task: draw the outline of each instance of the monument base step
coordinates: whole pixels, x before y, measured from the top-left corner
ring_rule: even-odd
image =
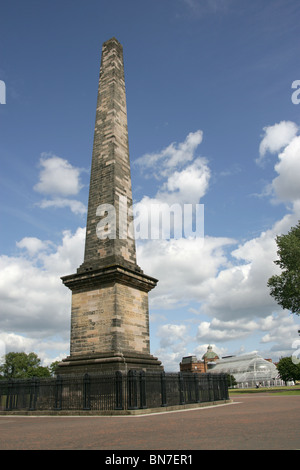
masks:
[[[140,370],[160,372],[164,370],[162,363],[155,357],[149,354],[141,354],[133,352],[115,353],[108,352],[85,356],[69,356],[60,362],[55,372],[59,375],[67,375],[91,373],[109,373],[117,371],[126,372],[132,369],[135,370]]]

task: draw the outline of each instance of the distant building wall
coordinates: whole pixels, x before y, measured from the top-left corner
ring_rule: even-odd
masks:
[[[207,372],[206,363],[203,361],[198,361],[198,360],[195,355],[182,358],[180,365],[180,372],[188,372],[199,373],[203,373]]]

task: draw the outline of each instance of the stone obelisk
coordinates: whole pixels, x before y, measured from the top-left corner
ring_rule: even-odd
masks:
[[[162,370],[161,362],[150,354],[148,292],[156,286],[157,280],[144,274],[137,264],[132,215],[132,196],[128,136],[123,54],[122,44],[113,38],[103,43],[97,103],[87,219],[84,261],[75,274],[63,277],[62,281],[72,292],[70,355],[59,364],[57,372],[61,374],[68,374],[92,372],[126,371],[130,369]]]

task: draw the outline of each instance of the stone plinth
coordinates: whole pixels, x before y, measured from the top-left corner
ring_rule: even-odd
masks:
[[[157,280],[143,274],[134,272],[120,266],[112,266],[85,273],[79,273],[62,278],[64,284],[72,290],[71,337],[70,356],[63,361],[59,368],[59,373],[68,373],[86,371],[128,370],[132,368],[145,369],[162,369],[161,363],[150,354],[149,329],[148,292],[156,286]]]

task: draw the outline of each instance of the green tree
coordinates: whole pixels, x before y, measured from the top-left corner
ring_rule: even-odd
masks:
[[[51,376],[52,376],[56,375],[56,371],[58,364],[62,361],[55,361],[51,363],[49,367],[50,372]]]
[[[294,380],[292,381],[300,380],[300,364],[294,364],[292,358],[293,357],[282,357],[277,365],[277,367],[278,371],[282,380],[286,382]]]
[[[34,376],[37,377],[50,377],[50,372],[48,367],[44,367],[40,365],[41,361],[36,354],[32,352],[28,354],[21,352],[9,352],[4,357],[4,363],[0,365],[0,372],[1,378],[5,379],[10,378],[29,378]]]
[[[277,255],[278,253],[279,259],[273,262],[280,267],[283,272],[279,275],[275,275],[270,278],[267,285],[270,289],[270,294],[277,302],[283,308],[289,310],[296,315],[300,315],[300,220],[297,225],[294,227],[285,235],[277,236],[276,241],[278,248]]]
[[[234,376],[230,374],[227,374],[227,379],[228,387],[231,388],[235,386],[236,384],[237,386],[237,384],[236,380]]]

